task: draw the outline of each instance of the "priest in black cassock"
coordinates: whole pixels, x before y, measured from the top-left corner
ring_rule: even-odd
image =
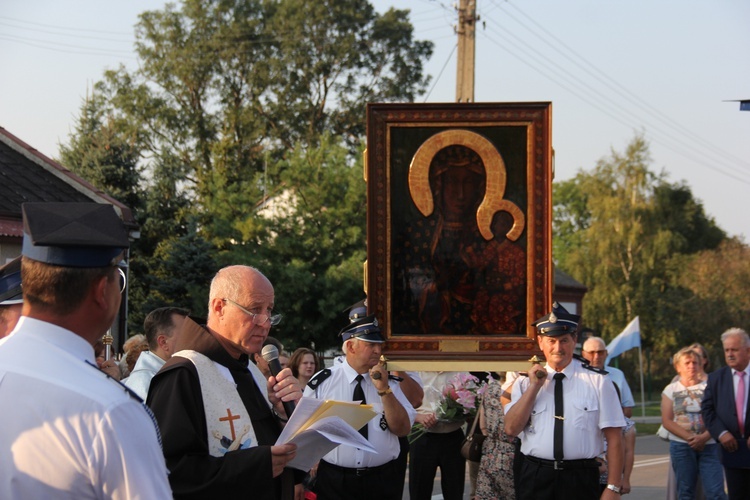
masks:
[[[147,401],[156,416],[162,433],[164,453],[170,473],[169,479],[176,499],[235,498],[250,498],[262,500],[285,500],[303,497],[302,475],[284,467],[295,455],[296,445],[273,446],[287,417],[282,402],[297,401],[303,393],[288,367],[267,381],[248,357],[260,351],[272,325],[277,324],[281,317],[273,314],[274,290],[269,280],[256,269],[245,266],[231,266],[218,271],[211,284],[207,325],[202,327],[188,318],[184,322],[174,354],[152,380]]]

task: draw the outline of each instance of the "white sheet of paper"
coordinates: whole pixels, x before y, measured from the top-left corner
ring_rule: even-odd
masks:
[[[290,442],[297,445],[297,452],[295,457],[287,466],[306,471],[310,470],[322,457],[339,445],[346,445],[355,447],[373,453],[377,452],[364,437],[339,417],[328,417],[316,422],[304,431],[296,435]]]
[[[307,471],[326,454],[337,446],[342,445],[352,446],[373,453],[377,452],[365,438],[345,420],[338,416],[325,417],[310,424],[309,420],[326,401],[308,397],[304,397],[299,400],[293,413],[283,430],[276,443],[278,445],[290,442],[297,445],[297,455],[287,466]],[[350,412],[339,406],[338,409],[345,415],[350,416]],[[309,425],[304,431],[298,432],[302,427]],[[378,414],[369,409],[373,417]],[[346,402],[348,406],[352,402]]]

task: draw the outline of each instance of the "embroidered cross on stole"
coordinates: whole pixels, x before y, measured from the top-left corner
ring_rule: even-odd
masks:
[[[207,425],[209,452],[212,456],[220,457],[229,451],[257,446],[258,444],[251,420],[237,391],[235,382],[226,368],[217,364],[202,354],[195,351],[185,350],[175,354],[188,359],[195,365],[199,377]]]

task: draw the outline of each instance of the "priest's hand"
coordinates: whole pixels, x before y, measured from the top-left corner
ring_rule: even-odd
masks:
[[[293,376],[290,368],[285,368],[276,375],[268,378],[268,395],[270,403],[282,414],[284,415],[282,402],[292,402],[296,403],[302,396],[302,389],[298,380]],[[286,415],[287,419],[290,416]]]
[[[273,477],[278,477],[282,472],[284,468],[296,455],[297,445],[288,443],[283,445],[271,446],[272,469]]]

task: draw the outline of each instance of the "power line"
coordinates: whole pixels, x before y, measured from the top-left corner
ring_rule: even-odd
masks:
[[[695,148],[693,144],[682,137],[682,131],[676,137],[672,134],[661,129],[619,104],[618,100],[609,97],[582,80],[569,71],[555,60],[551,59],[508,30],[497,30],[492,27],[494,21],[490,19],[490,30],[494,35],[502,38],[517,50],[512,52],[503,44],[488,36],[489,41],[501,48],[512,56],[583,101],[619,122],[633,128],[639,128],[631,122],[623,118],[623,114],[639,122],[647,124],[651,129],[652,140],[657,143],[691,160],[696,161],[695,157],[688,154],[690,152],[708,159],[708,162],[698,162],[703,166],[744,183],[750,183],[745,179],[727,171],[727,167],[740,175],[748,174],[747,170],[729,165],[719,167],[714,164],[715,159],[704,152]],[[541,58],[558,71],[552,74],[548,65],[543,70],[535,66],[530,62]],[[526,54],[530,58],[522,58],[518,56],[518,52]],[[604,105],[598,105],[593,101],[598,98]],[[582,94],[580,88],[588,89],[588,93]],[[505,33],[509,33],[518,43],[510,39]],[[606,82],[602,82],[605,86],[616,93]],[[567,86],[561,83],[560,79],[573,86]],[[543,38],[528,28],[536,37]],[[675,147],[674,143],[680,144],[682,147]],[[564,45],[562,41],[557,42]]]
[[[79,32],[100,33],[110,35],[120,35],[130,37],[134,36],[132,33],[116,32],[105,30],[96,30],[77,27],[68,27],[57,25],[52,25],[33,22],[5,16],[0,16],[0,19],[34,26]]]
[[[513,8],[556,43],[551,43],[509,12],[505,11],[507,15],[534,35],[544,43],[622,97],[646,113],[667,126],[675,129],[717,154],[723,156],[728,160],[750,168],[750,163],[729,153],[705,140],[702,136],[693,132],[634,93],[593,64],[558,37],[545,28],[513,3],[505,2],[505,4]],[[493,0],[489,0],[496,6]]]
[[[451,59],[457,48],[457,44],[456,43],[448,56],[445,61],[438,75],[428,93],[427,93],[423,102],[427,102],[427,100],[431,94],[441,77],[444,71]]]
[[[57,36],[70,37],[74,38],[105,41],[119,43],[125,43],[132,44],[134,40],[127,40],[108,38],[96,36],[89,36],[85,35],[64,33],[57,31],[43,30],[45,29],[30,28],[13,25],[15,24],[0,21],[0,26],[5,26],[17,29],[39,33],[49,34]]]
[[[62,44],[54,42],[45,42],[27,38],[0,34],[0,40],[4,40],[12,42],[19,43],[41,49],[57,52],[84,55],[109,56],[114,56],[126,59],[137,60],[138,58],[132,55],[132,51],[110,50],[99,49],[66,44]]]

